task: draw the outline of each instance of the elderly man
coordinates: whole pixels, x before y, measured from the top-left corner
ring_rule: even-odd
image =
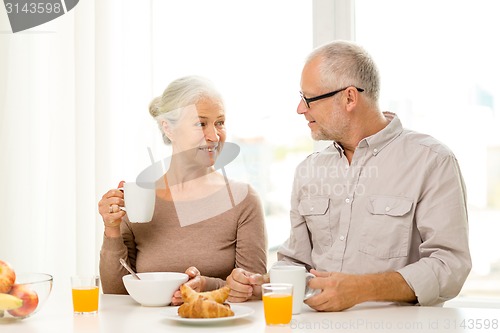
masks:
[[[301,77],[301,99],[296,112],[304,116],[315,140],[332,140],[333,144],[322,151],[310,155],[297,167],[291,199],[291,230],[289,238],[278,250],[278,264],[285,262],[304,265],[317,277],[308,282],[311,288],[321,289],[321,293],[306,300],[306,304],[319,311],[340,311],[366,301],[385,301],[410,304],[438,305],[456,296],[460,291],[472,266],[468,244],[468,228],[465,187],[456,158],[448,148],[430,136],[404,129],[397,115],[379,110],[378,102],[380,87],[378,70],[369,54],[357,44],[344,41],[335,41],[314,50],[307,59]],[[268,277],[235,268],[226,281],[232,289],[230,300],[236,302],[260,296],[260,286]]]

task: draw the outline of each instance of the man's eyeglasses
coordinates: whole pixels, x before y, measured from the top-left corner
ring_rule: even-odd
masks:
[[[343,88],[335,91],[320,95],[315,97],[307,98],[304,96],[303,92],[300,92],[301,99],[302,99],[307,108],[310,108],[310,103],[315,101],[323,99],[334,96],[336,94],[352,86],[348,86],[348,87]],[[353,88],[356,88],[358,92],[362,92],[365,90],[364,89],[356,87]]]

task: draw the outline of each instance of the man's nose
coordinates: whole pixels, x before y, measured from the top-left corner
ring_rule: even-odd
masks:
[[[296,112],[299,114],[303,114],[308,111],[308,109],[303,100],[300,100],[298,106],[297,104],[297,108]]]

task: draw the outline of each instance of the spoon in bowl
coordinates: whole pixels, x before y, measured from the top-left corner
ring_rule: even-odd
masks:
[[[130,272],[133,277],[139,280],[140,280],[139,276],[137,275],[125,261],[124,259],[120,258],[119,260],[122,266],[129,272]]]

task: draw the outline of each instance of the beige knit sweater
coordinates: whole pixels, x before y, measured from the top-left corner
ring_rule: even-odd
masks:
[[[239,267],[252,272],[265,273],[267,261],[267,241],[262,207],[257,193],[248,184],[231,182],[231,191],[224,189],[206,198],[187,202],[175,202],[163,200],[157,196],[153,218],[150,223],[130,223],[125,216],[121,226],[121,237],[113,238],[104,237],[100,255],[100,274],[103,293],[127,294],[121,278],[128,273],[119,262],[119,258],[124,258],[137,272],[160,271],[184,272],[190,266],[196,266],[207,279],[206,291],[216,289],[224,285],[226,277],[230,274],[233,268]],[[228,192],[232,192],[232,201],[229,200]]]

